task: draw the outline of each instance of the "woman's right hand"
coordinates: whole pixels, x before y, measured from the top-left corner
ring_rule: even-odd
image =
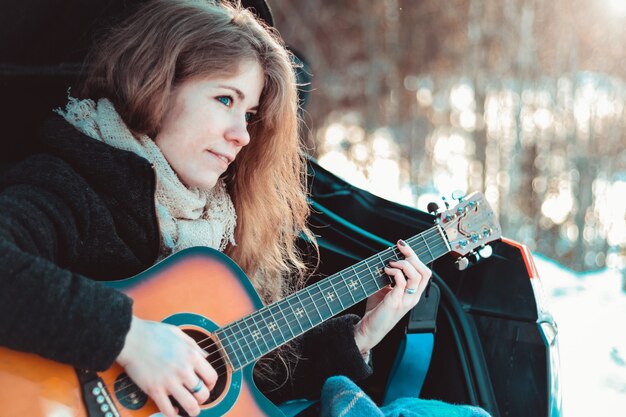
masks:
[[[193,339],[176,326],[142,319],[133,316],[131,327],[126,337],[124,347],[116,360],[125,370],[128,375],[156,404],[165,417],[174,417],[178,415],[169,397],[171,395],[190,416],[197,416],[200,412],[200,404],[206,402],[217,380],[217,373],[206,359],[207,353],[199,347]],[[203,387],[194,394],[191,390],[203,381]]]

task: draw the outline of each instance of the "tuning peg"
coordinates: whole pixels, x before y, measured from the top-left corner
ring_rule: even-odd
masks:
[[[452,198],[459,201],[459,203],[463,201],[463,199],[466,195],[465,191],[457,190],[452,193]]]
[[[478,249],[478,254],[483,258],[488,258],[492,255],[493,251],[492,247],[489,245],[485,245]]]
[[[469,261],[468,259],[464,257],[461,257],[457,259],[455,263],[456,267],[459,271],[465,270],[468,266],[469,265]]]
[[[444,204],[446,207],[447,210],[448,208],[449,210],[450,206],[445,197],[443,195],[441,198],[444,203]]]
[[[438,204],[434,202],[430,202],[427,206],[427,211],[432,214],[434,215],[438,213],[439,209],[439,208]]]

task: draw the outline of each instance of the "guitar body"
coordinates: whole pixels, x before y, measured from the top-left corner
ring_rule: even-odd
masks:
[[[208,248],[192,248],[177,253],[139,275],[125,280],[104,283],[129,295],[134,301],[133,313],[140,318],[171,323],[181,327],[194,337],[204,339],[217,329],[242,317],[262,307],[261,301],[244,273],[231,259],[219,252]],[[90,417],[83,401],[80,383],[74,368],[31,354],[18,352],[0,347],[0,416],[57,417]],[[269,416],[283,417],[281,411],[262,395],[255,386],[252,379],[253,362],[235,373],[229,366],[222,380],[223,388],[217,399],[202,407],[201,417],[232,416]],[[116,364],[107,370],[98,374],[117,413],[111,410],[113,416],[136,417],[147,417],[160,415],[154,403],[148,399],[132,406],[138,409],[128,408],[128,393],[117,393],[124,384],[123,369]],[[104,412],[99,412],[98,416],[106,416]]]

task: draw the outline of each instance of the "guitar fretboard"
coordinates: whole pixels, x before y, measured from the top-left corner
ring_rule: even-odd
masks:
[[[354,265],[330,276],[291,295],[221,328],[215,333],[224,348],[233,367],[237,370],[257,360],[266,354],[368,297],[394,281],[384,273],[383,268],[389,260],[402,259],[402,255],[395,245]],[[405,241],[415,250],[421,261],[426,264],[449,252],[450,248],[440,226],[435,226]]]

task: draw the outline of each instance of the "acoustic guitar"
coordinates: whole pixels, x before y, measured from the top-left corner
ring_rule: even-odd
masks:
[[[402,258],[396,247],[391,247],[268,306],[264,306],[243,271],[227,256],[215,250],[197,247],[182,251],[164,260],[141,274],[125,280],[105,283],[129,295],[134,301],[134,314],[144,319],[157,320],[179,326],[196,340],[209,354],[207,359],[219,374],[218,382],[208,402],[202,406],[201,417],[232,416],[283,416],[279,409],[263,396],[253,383],[253,367],[259,358],[378,291],[393,281],[381,270],[387,260]],[[101,373],[78,371],[70,366],[48,360],[36,355],[0,348],[0,416],[24,417],[148,417],[160,415],[153,401],[140,390],[117,364]],[[426,264],[450,252],[456,253],[458,260],[501,237],[500,227],[490,207],[481,194],[475,193],[452,209],[442,212],[430,229],[406,240]]]

